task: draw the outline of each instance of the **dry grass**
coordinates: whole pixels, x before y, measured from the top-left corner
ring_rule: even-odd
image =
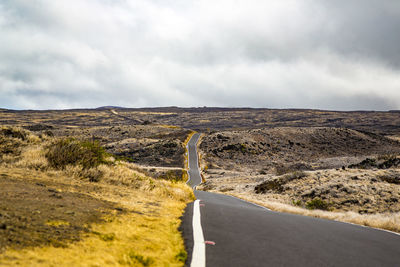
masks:
[[[370,170],[359,169],[306,171],[300,176],[296,173],[277,176],[270,174],[254,176],[250,174],[246,175],[240,173],[236,175],[224,172],[224,176],[219,175],[222,170],[210,170],[208,174],[216,177],[210,178],[202,185],[196,189],[228,194],[269,208],[276,211],[285,212],[352,223],[396,232],[400,232],[400,216],[399,205],[400,187],[394,183],[387,182],[399,177],[400,169],[393,168],[385,170],[374,169]],[[263,194],[256,194],[255,186],[278,179],[280,181],[284,180],[281,190],[267,189]],[[327,211],[307,209],[307,203],[316,199],[321,199],[328,204]]]
[[[359,214],[351,211],[345,212],[333,212],[318,210],[310,210],[266,199],[257,199],[250,197],[246,194],[242,194],[229,192],[225,192],[225,194],[234,196],[250,202],[252,202],[278,212],[284,212],[301,215],[327,219],[344,222],[352,223],[370,227],[383,229],[400,233],[400,212],[396,213],[372,214]]]
[[[159,127],[171,129],[181,129],[181,127],[179,126],[171,125],[161,124],[163,125],[158,125]]]
[[[26,168],[40,170],[44,170],[48,168],[48,162],[46,158],[45,157],[45,152],[43,149],[42,145],[34,145],[24,148],[22,151],[20,160],[15,163],[16,166],[20,168]]]
[[[389,138],[396,141],[400,142],[400,135],[396,135],[392,136],[386,136]]]
[[[65,247],[37,247],[14,250],[9,249],[0,255],[0,265],[5,266],[135,266],[183,266],[186,258],[183,241],[178,228],[180,224],[180,218],[187,203],[194,199],[193,191],[183,182],[171,182],[163,180],[156,180],[137,172],[131,164],[123,162],[115,162],[107,165],[101,164],[93,168],[85,169],[86,174],[82,175],[83,168],[78,165],[69,165],[62,169],[57,170],[51,168],[45,156],[45,148],[49,142],[31,136],[26,146],[22,148],[20,155],[12,161],[7,162],[3,161],[0,165],[1,171],[13,179],[32,180],[36,183],[44,182],[58,184],[63,192],[79,192],[95,198],[115,203],[124,208],[125,212],[108,215],[105,223],[99,223],[90,226],[92,231],[83,235],[82,239]],[[47,219],[46,225],[57,227],[63,226],[65,222]],[[102,175],[97,183],[90,182],[84,175]]]
[[[88,234],[80,241],[69,245],[65,248],[47,247],[39,247],[20,250],[9,250],[0,255],[1,266],[124,266],[147,266],[147,262],[154,266],[183,266],[186,254],[180,232],[178,230],[180,223],[180,217],[187,202],[192,200],[194,196],[191,190],[183,183],[170,183],[166,181],[155,181],[146,177],[140,178],[137,182],[129,184],[141,185],[140,187],[124,186],[126,179],[117,183],[118,177],[121,178],[128,174],[132,180],[138,179],[135,173],[125,166],[118,166],[113,169],[108,170],[108,174],[114,174],[113,182],[120,185],[110,185],[106,182],[96,183],[97,189],[93,191],[88,191],[83,187],[94,184],[86,181],[71,178],[62,171],[44,172],[31,170],[26,174],[27,169],[7,169],[7,173],[20,173],[19,179],[28,179],[28,175],[39,181],[62,181],[70,185],[68,189],[62,189],[73,192],[82,191],[94,197],[120,204],[127,212],[117,216],[109,216],[106,223],[91,225],[92,232]],[[65,222],[48,221],[47,225],[58,227]]]

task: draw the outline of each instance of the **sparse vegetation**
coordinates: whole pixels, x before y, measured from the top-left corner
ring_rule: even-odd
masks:
[[[307,173],[303,171],[296,171],[292,172],[288,174],[286,174],[283,178],[286,182],[290,182],[290,181],[303,178],[307,176]]]
[[[302,201],[300,200],[293,200],[292,203],[295,207],[296,206],[301,207],[302,205]]]
[[[102,164],[107,164],[106,157],[107,159],[108,155],[103,147],[96,141],[91,142],[87,141],[79,141],[71,139],[60,139],[55,141],[55,142],[48,146],[48,150],[45,155],[48,161],[50,166],[57,169],[65,169],[69,165],[75,166],[77,165],[81,165],[83,169],[87,169],[96,167]]]
[[[270,199],[255,199],[251,197],[245,193],[238,194],[233,192],[229,192],[228,194],[264,206],[272,210],[276,211],[302,215],[339,221],[353,223],[366,226],[375,228],[379,228],[400,233],[400,212],[395,213],[367,214],[361,214],[350,211],[345,212],[343,211],[328,211],[316,209],[312,210],[299,207],[296,206],[278,202]]]
[[[23,140],[23,141],[27,139],[28,133],[25,131],[19,128],[13,127],[3,127],[0,131],[0,135],[6,137],[10,137]]]
[[[380,176],[379,179],[388,183],[399,185],[400,185],[400,176],[396,175],[382,175],[384,176]]]
[[[122,261],[121,263],[125,263],[129,265],[136,266],[139,264],[142,266],[146,267],[149,266],[154,263],[154,259],[150,257],[145,257],[136,253],[137,252],[132,251],[127,254],[127,260],[126,262]]]
[[[265,193],[268,191],[272,191],[277,193],[281,193],[285,190],[284,185],[289,182],[294,180],[303,178],[307,176],[306,172],[300,171],[296,171],[273,179],[272,180],[268,180],[260,184],[255,187],[255,193],[260,194]]]
[[[316,209],[323,210],[329,210],[329,206],[331,206],[327,202],[320,199],[320,198],[316,198],[312,200],[311,200],[306,203],[306,206],[307,208],[312,210]]]
[[[349,168],[370,169],[373,168],[383,169],[387,169],[400,166],[400,158],[399,158],[395,155],[384,155],[377,158],[367,158],[359,163],[349,165]]]
[[[113,161],[98,142],[89,142],[45,136],[39,137],[25,130],[0,131],[0,149],[5,147],[11,152],[6,154],[2,152],[0,166],[0,193],[4,193],[0,206],[1,213],[9,218],[0,224],[0,263],[8,265],[17,264],[21,266],[44,265],[74,266],[79,265],[114,266],[122,265],[147,266],[183,266],[186,257],[181,236],[178,230],[181,215],[186,203],[193,200],[194,196],[190,188],[181,181],[182,170],[167,173],[167,177],[170,181],[153,179],[135,170],[136,167],[122,161]],[[19,146],[12,146],[12,141]],[[98,182],[94,184],[89,181]]]
[[[261,176],[237,176],[235,172],[231,177],[220,177],[216,179],[208,179],[206,184],[200,186],[196,189],[217,192],[222,192],[240,197],[253,202],[261,203],[275,210],[295,213],[356,223],[400,232],[400,188],[396,182],[400,174],[400,170],[395,168],[381,170],[377,169],[372,170],[366,169],[327,170],[307,171],[300,175],[293,175],[293,177],[303,177],[298,179],[290,179],[292,174],[287,174],[280,176],[269,174]],[[226,191],[226,187],[234,190]]]
[[[187,177],[183,174],[187,172],[183,170],[168,170],[167,172],[162,174],[159,176],[157,177],[159,178],[175,182],[180,181],[185,181],[184,178]]]

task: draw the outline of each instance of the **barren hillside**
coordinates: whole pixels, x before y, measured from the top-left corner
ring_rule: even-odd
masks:
[[[203,136],[200,147],[206,165],[211,169],[215,168],[240,171],[247,170],[271,173],[275,171],[279,173],[287,172],[291,170],[306,170],[330,168],[337,168],[358,162],[366,156],[396,153],[400,153],[400,142],[375,134],[340,128],[324,128],[320,127],[304,128],[286,128],[266,128],[254,130],[217,132]]]

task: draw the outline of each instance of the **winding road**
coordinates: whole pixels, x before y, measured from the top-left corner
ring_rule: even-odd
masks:
[[[225,195],[205,192],[195,190],[196,201],[188,205],[183,216],[182,229],[188,254],[187,266],[233,267],[238,266],[382,266],[400,266],[400,235],[375,229],[333,221],[297,215],[274,212],[260,206]],[[200,134],[195,134],[188,143],[189,163],[189,177],[188,184],[194,188],[201,183],[196,147]]]

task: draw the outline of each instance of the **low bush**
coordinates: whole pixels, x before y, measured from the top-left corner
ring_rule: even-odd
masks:
[[[316,198],[312,200],[307,202],[306,204],[306,208],[312,210],[316,209],[323,210],[329,210],[330,205],[329,204],[328,202],[324,201],[319,198]]]
[[[303,178],[307,176],[307,175],[308,174],[303,171],[294,171],[294,172],[287,174],[282,178],[287,182],[294,180]]]
[[[272,192],[282,193],[284,190],[282,181],[279,179],[275,179],[273,180],[269,180],[262,183],[256,186],[255,187],[255,193],[260,194],[264,194],[268,191],[274,191]]]
[[[400,185],[400,177],[391,175],[387,175],[379,177],[380,179],[381,180],[388,183]]]
[[[50,166],[56,169],[65,169],[66,166],[71,165],[81,165],[83,169],[88,169],[96,167],[101,164],[107,164],[106,158],[108,155],[105,150],[97,141],[93,142],[84,141],[78,141],[71,139],[59,139],[49,146],[45,155],[48,161]]]
[[[383,169],[387,169],[400,166],[400,158],[399,158],[395,155],[384,155],[379,157],[376,159],[367,158],[359,163],[350,165],[348,166],[349,168],[368,169],[374,168]]]
[[[278,193],[282,193],[285,189],[284,185],[288,183],[293,180],[300,179],[307,176],[307,175],[308,174],[303,171],[295,171],[293,172],[285,175],[271,180],[265,181],[255,187],[255,193],[259,194],[263,194],[267,192],[268,191],[270,191]]]
[[[292,204],[295,206],[301,207],[302,205],[302,201],[300,200],[292,200]]]
[[[27,139],[28,133],[25,131],[19,128],[3,127],[4,128],[0,129],[0,135],[7,137],[11,137],[23,140],[25,140]]]
[[[20,155],[22,147],[26,146],[28,141],[28,137],[29,133],[23,129],[11,127],[0,127],[0,162],[4,161],[4,157],[7,155],[9,160],[15,161],[15,157]]]
[[[177,182],[177,181],[181,181],[187,177],[183,174],[186,174],[186,171],[180,170],[168,170],[167,172],[162,174],[158,176],[158,178],[167,180]]]

